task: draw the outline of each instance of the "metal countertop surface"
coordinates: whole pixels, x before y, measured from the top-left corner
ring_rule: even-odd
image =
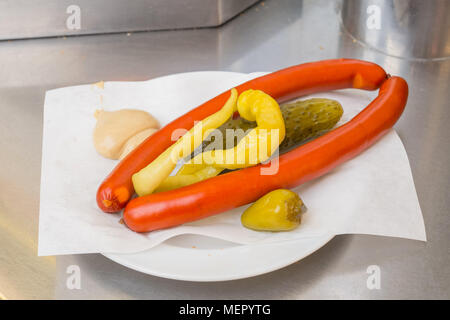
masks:
[[[412,61],[391,57],[367,48],[348,35],[341,25],[337,10],[337,2],[321,0],[317,1],[280,0],[260,2],[220,28],[55,38],[0,42],[0,295],[7,298],[45,299],[49,298],[68,299],[125,299],[132,298],[159,299],[223,299],[300,299],[359,298],[363,299],[422,298],[450,298],[450,224],[448,191],[450,187],[450,127],[449,96],[450,60],[434,61]],[[180,72],[208,70],[220,70],[241,72],[272,71],[298,63],[339,57],[356,58],[377,62],[390,73],[406,78],[410,86],[410,96],[406,110],[396,127],[407,151],[426,227],[428,242],[363,235],[339,235],[321,249],[304,259],[280,270],[248,279],[213,283],[199,283],[170,280],[142,274],[119,265],[98,254],[38,257],[37,251],[43,103],[46,90],[65,86],[92,83],[102,80],[143,80]],[[66,287],[67,267],[73,264],[80,265],[82,286],[81,290],[70,290]],[[366,285],[368,265],[379,265],[381,272],[381,290],[369,290]]]

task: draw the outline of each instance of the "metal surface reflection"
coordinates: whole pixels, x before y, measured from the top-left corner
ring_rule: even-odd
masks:
[[[450,20],[447,16],[450,12],[450,2],[445,0],[343,0],[341,14],[343,23],[348,32],[358,40],[371,47],[390,55],[410,59],[441,59],[450,58]]]

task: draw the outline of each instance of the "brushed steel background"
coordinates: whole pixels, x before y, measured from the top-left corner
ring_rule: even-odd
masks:
[[[342,20],[345,27],[356,39],[373,48],[390,55],[411,59],[439,59],[450,58],[450,21],[448,17],[450,13],[450,1],[445,0],[343,0],[342,9]],[[381,21],[377,28],[367,27],[367,19],[371,15]],[[370,6],[375,6],[376,12],[370,9],[366,10]]]
[[[218,26],[224,23],[259,0],[134,0],[130,1],[116,0],[22,0],[0,0],[0,40],[57,36],[141,31],[206,27]],[[71,16],[73,11],[67,9],[72,5],[77,5],[80,9],[80,29],[72,30],[67,27],[66,21]]]

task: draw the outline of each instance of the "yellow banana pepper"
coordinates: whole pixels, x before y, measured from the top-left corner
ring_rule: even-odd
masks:
[[[156,188],[155,192],[161,192],[175,189],[202,181],[215,176],[225,169],[207,165],[206,166],[195,168],[196,171],[193,171],[189,173],[185,173],[179,171],[175,176],[169,176]]]
[[[170,147],[166,150],[147,166],[132,176],[132,180],[135,191],[140,196],[151,194],[170,174],[176,166],[177,161],[187,156],[202,143],[204,134],[210,130],[219,127],[229,119],[236,110],[237,90],[232,88],[230,97],[222,108],[217,112],[206,118],[198,123]]]
[[[285,137],[285,125],[278,103],[270,96],[259,90],[248,90],[242,93],[236,101],[237,91],[233,88],[232,95],[225,105],[221,110],[202,121],[196,125],[202,127],[200,131],[202,135],[201,140],[192,138],[192,132],[195,136],[195,127],[162,154],[149,165],[133,176],[133,183],[138,196],[146,195],[154,191],[158,192],[170,190],[195,183],[217,175],[225,169],[236,169],[251,166],[267,160],[276,150]],[[208,130],[214,129],[226,122],[237,109],[242,117],[250,121],[256,121],[257,127],[251,130],[234,148],[206,151],[196,156],[185,164],[175,176],[168,176],[175,167],[176,161],[188,155],[193,150],[199,146]],[[172,162],[168,161],[171,153],[176,155]],[[214,117],[214,122],[208,119]]]
[[[285,129],[284,120],[278,103],[270,96],[259,90],[247,90],[240,95],[237,104],[237,109],[241,117],[250,121],[256,121],[257,127],[253,129],[238,143],[236,147],[222,150],[212,150],[201,153],[185,164],[185,166],[195,166],[207,164],[226,169],[235,169],[242,168],[257,164],[266,161],[273,154],[285,137]]]

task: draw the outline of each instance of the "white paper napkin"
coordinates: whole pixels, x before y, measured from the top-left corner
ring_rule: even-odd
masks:
[[[106,82],[103,88],[91,84],[47,91],[45,100],[40,201],[39,240],[38,255],[74,254],[103,252],[118,253],[130,253],[148,249],[174,236],[187,233],[210,236],[242,244],[272,242],[331,234],[368,234],[426,240],[424,224],[405,150],[394,129],[367,151],[322,177],[295,189],[300,195],[308,207],[301,226],[294,231],[277,233],[251,231],[241,226],[240,216],[246,206],[178,227],[142,234],[135,233],[119,222],[122,214],[105,214],[97,208],[95,197],[98,186],[115,165],[116,161],[106,159],[97,154],[93,146],[92,135],[95,124],[94,113],[96,109],[115,110],[123,108],[134,108],[148,111],[164,125],[207,100],[232,87],[263,74],[261,73],[245,74],[226,72],[196,72],[168,76],[143,82]],[[354,90],[346,90],[313,95],[337,100],[345,107],[342,122],[347,121],[365,107],[376,94]]]

